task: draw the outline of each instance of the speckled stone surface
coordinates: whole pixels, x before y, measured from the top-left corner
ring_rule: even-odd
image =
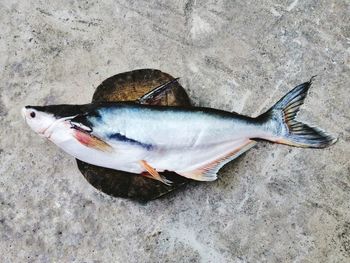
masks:
[[[350,139],[349,94],[350,72],[349,60],[350,40],[349,2],[345,0],[300,1],[296,0],[282,1],[159,1],[30,1],[0,0],[0,7],[0,227],[0,262],[350,262]],[[316,124],[339,136],[338,144],[324,150],[301,149],[262,142],[243,156],[223,168],[217,182],[192,184],[169,196],[143,205],[130,201],[106,196],[89,185],[76,167],[75,160],[29,130],[20,116],[20,108],[27,104],[84,103],[90,101],[95,88],[108,76],[138,68],[158,68],[180,79],[195,105],[208,106],[255,116],[269,107],[295,85],[307,80],[313,75],[318,75],[299,118]]]

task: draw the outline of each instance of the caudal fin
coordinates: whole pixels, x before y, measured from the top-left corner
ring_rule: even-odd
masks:
[[[313,77],[309,81],[297,86],[276,103],[270,110],[258,117],[258,119],[264,123],[265,130],[270,130],[271,134],[265,138],[278,143],[300,147],[317,148],[324,148],[333,144],[337,141],[337,138],[330,135],[320,128],[314,127],[298,121],[295,119],[312,83]]]

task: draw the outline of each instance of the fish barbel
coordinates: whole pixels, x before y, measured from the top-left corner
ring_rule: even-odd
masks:
[[[299,122],[295,118],[304,100],[311,85],[311,80],[295,87],[266,112],[255,118],[215,109],[199,107],[183,107],[151,106],[138,103],[112,102],[107,102],[78,105],[27,106],[22,109],[22,113],[28,125],[37,133],[47,138],[69,154],[82,161],[99,166],[144,175],[168,184],[172,183],[158,173],[165,171],[171,171],[188,178],[200,181],[214,181],[217,177],[217,173],[221,167],[255,145],[255,139],[262,139],[278,143],[300,147],[323,148],[335,143],[337,139],[318,128]]]

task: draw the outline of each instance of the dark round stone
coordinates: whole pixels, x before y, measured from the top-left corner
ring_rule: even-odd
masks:
[[[190,180],[171,172],[162,173],[165,177],[174,182],[170,187],[158,181],[139,175],[96,166],[77,160],[78,168],[90,184],[99,190],[109,195],[116,197],[128,198],[140,201],[147,201],[152,200],[171,192],[192,180]],[[92,102],[103,101],[134,101],[143,95],[160,85],[174,79],[171,75],[154,69],[141,69],[115,75],[102,82],[97,88],[93,96]],[[163,94],[157,104],[171,106],[191,106],[189,98],[182,86],[178,82],[174,82],[169,91]]]

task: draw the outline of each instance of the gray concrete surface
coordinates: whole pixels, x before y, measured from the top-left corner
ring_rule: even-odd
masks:
[[[350,262],[350,174],[349,59],[350,41],[349,0],[301,1],[296,0],[232,1],[94,1],[26,1],[0,0],[0,72],[1,76],[0,91],[0,262]],[[294,86],[317,74],[318,76],[302,110],[300,118],[316,124],[339,136],[339,143],[325,150],[300,149],[262,142],[241,158],[222,168],[218,182],[193,184],[166,198],[143,205],[127,200],[111,198],[97,191],[87,183],[77,169],[74,159],[28,129],[20,116],[20,108],[27,104],[88,103],[96,86],[104,79],[114,74],[139,68],[157,68],[179,77],[196,105],[208,106],[256,116],[271,105]]]

